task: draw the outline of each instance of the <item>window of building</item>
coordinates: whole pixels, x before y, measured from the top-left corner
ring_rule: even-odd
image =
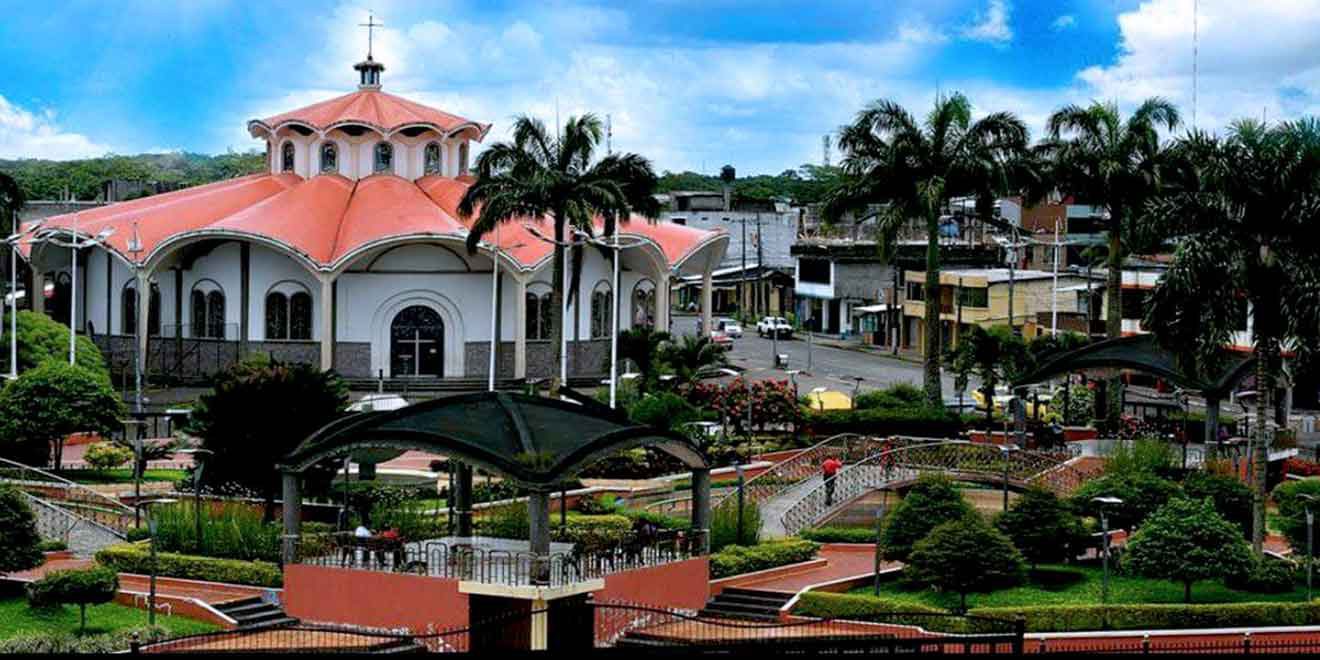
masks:
[[[121,333],[125,335],[135,335],[137,320],[137,294],[135,286],[125,287],[121,296]],[[160,294],[159,285],[152,283],[150,289],[150,296],[148,314],[148,336],[157,336],[161,335]]]
[[[459,147],[459,156],[458,170],[460,175],[464,175],[468,174],[469,160],[469,146],[467,142],[463,142]]]
[[[288,338],[288,298],[281,292],[272,292],[266,296],[265,311],[265,322],[266,326],[265,337],[269,340],[279,340]]]
[[[1138,289],[1123,289],[1121,295],[1122,318],[1128,320],[1140,320],[1144,318],[1147,305],[1147,291]]]
[[[799,281],[810,283],[825,284],[829,285],[831,281],[830,268],[830,261],[822,259],[799,259],[798,266],[798,273]]]
[[[320,171],[323,173],[333,173],[337,171],[337,144],[327,141],[322,146],[320,151],[321,155],[321,164]]]
[[[592,339],[610,338],[613,325],[612,310],[613,298],[608,283],[602,281],[596,285],[593,291],[591,301],[591,326],[590,331]]]
[[[218,290],[214,290],[207,294],[207,337],[221,339],[225,338],[225,296]]]
[[[431,142],[425,147],[424,154],[424,173],[428,175],[440,175],[442,170],[441,149],[439,143]]]
[[[197,338],[205,338],[222,339],[226,338],[225,317],[225,296],[218,286],[213,282],[206,280],[195,286],[190,296],[191,308],[191,329],[190,336]]]
[[[546,340],[550,339],[552,312],[551,292],[547,290],[541,292],[528,290],[525,296],[525,305],[526,339],[531,341],[538,340]]]
[[[392,171],[393,149],[391,144],[387,142],[380,142],[375,146],[374,153],[374,172],[379,173]]]
[[[981,287],[959,287],[959,302],[963,307],[988,308],[988,289]]]
[[[295,149],[292,142],[285,142],[282,148],[282,165],[281,170],[284,172],[291,172],[294,170],[295,160]]]
[[[312,332],[312,303],[311,296],[306,292],[295,292],[290,298],[289,325],[289,338],[295,340],[310,340]]]
[[[916,301],[925,301],[923,282],[908,282],[907,287],[906,296],[907,300]]]
[[[656,302],[655,284],[649,278],[638,282],[634,287],[631,304],[631,322],[633,327],[655,326]]]
[[[305,291],[297,291],[288,295],[279,291],[273,291],[266,296],[265,311],[266,338],[273,340],[310,340],[312,336],[312,300],[310,294]]]

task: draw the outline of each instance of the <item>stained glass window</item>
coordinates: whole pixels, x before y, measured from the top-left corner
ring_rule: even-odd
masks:
[[[326,141],[321,148],[321,167],[320,169],[322,173],[333,173],[337,171],[337,147],[335,143]]]
[[[295,149],[293,143],[287,141],[282,148],[282,171],[287,172],[291,172],[294,170],[295,160]]]
[[[442,166],[440,144],[433,142],[425,146],[424,155],[424,173],[428,175],[436,175],[441,174]]]
[[[387,142],[379,142],[374,149],[374,173],[392,172],[393,146]]]

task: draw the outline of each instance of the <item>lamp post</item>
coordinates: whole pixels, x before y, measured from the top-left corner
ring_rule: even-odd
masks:
[[[496,386],[497,353],[499,325],[498,320],[500,312],[498,291],[499,287],[499,259],[502,248],[500,246],[500,225],[495,225],[496,238],[494,242],[486,244],[487,248],[491,250],[492,268],[491,297],[491,332],[488,379],[488,391],[495,392]],[[520,243],[508,247],[512,249],[521,248],[524,244]]]
[[[29,225],[27,229],[21,229],[16,213],[14,217],[13,233],[4,239],[11,249],[10,289],[6,297],[9,305],[11,338],[10,347],[10,367],[8,376],[11,380],[17,378],[17,301],[26,295],[18,291],[17,276],[17,262],[19,258],[19,243],[29,244],[33,241],[22,240],[31,235],[41,228],[45,220],[39,220]]]
[[[76,212],[73,217],[72,238],[68,241],[61,241],[47,235],[43,240],[56,246],[69,248],[71,256],[70,271],[71,275],[69,336],[69,365],[75,364],[76,354],[77,298],[77,290],[78,250],[85,248],[103,244],[115,231],[113,227],[105,227],[94,236],[80,239],[78,230],[79,216]]]
[[[620,330],[619,308],[620,304],[620,263],[622,250],[643,245],[646,241],[640,238],[631,238],[625,243],[621,242],[617,229],[610,237],[610,242],[590,237],[583,232],[576,232],[576,237],[583,241],[611,250],[612,254],[612,322],[610,372],[610,407],[614,410],[617,406],[618,360],[618,337]]]
[[[159,498],[136,503],[135,510],[147,509],[148,523],[150,535],[150,559],[149,592],[148,599],[149,627],[154,627],[155,623],[156,601],[156,586],[158,569],[157,564],[157,541],[156,537],[157,527],[157,522],[151,510],[152,505],[176,503],[178,500],[170,498]]]
[[[881,589],[881,570],[883,559],[883,548],[881,540],[881,536],[883,527],[883,521],[886,513],[887,495],[887,491],[885,491],[884,500],[877,511],[876,518],[876,537],[875,541],[874,578],[874,595],[879,597]]]
[[[1014,452],[1019,450],[1019,447],[1015,445],[1000,445],[999,447],[1003,463],[1002,472],[1003,498],[1003,510],[1007,512],[1008,508],[1009,491],[1008,487],[1009,483],[1009,455]]]
[[[802,371],[795,369],[793,370],[787,370],[786,373],[789,376],[793,391],[793,406],[795,411],[799,411],[799,393],[797,381],[797,377]],[[799,423],[794,421],[794,441],[798,439],[799,428]]]
[[[1310,603],[1313,596],[1312,586],[1314,557],[1313,552],[1313,536],[1314,514],[1312,506],[1319,499],[1316,495],[1302,493],[1298,498],[1305,502],[1305,512],[1307,531],[1307,602]]]
[[[207,459],[199,457],[208,457],[214,455],[214,451],[204,448],[191,448],[179,450],[175,453],[188,454],[194,456],[194,466],[192,483],[194,494],[194,513],[196,540],[197,553],[202,554],[203,538],[201,511],[201,490],[203,470]]]
[[[738,509],[737,513],[736,534],[735,544],[741,544],[743,537],[745,496],[744,489],[745,480],[743,468],[741,464],[735,464],[735,469],[737,477],[737,503]]]
[[[1116,506],[1122,504],[1122,500],[1116,497],[1108,496],[1092,497],[1092,501],[1099,505],[1102,529],[1103,567],[1102,598],[1102,604],[1107,604],[1109,589],[1109,573],[1110,539],[1106,506]]]
[[[134,501],[136,502],[141,499],[142,459],[142,449],[141,427],[146,423],[141,418],[131,417],[122,420],[126,440],[131,440],[134,453],[134,466],[133,470],[134,486]],[[139,509],[135,507],[135,527],[140,527],[141,523]]]
[[[576,240],[562,241],[544,235],[539,228],[531,224],[524,224],[525,230],[536,239],[554,246],[564,247],[563,266],[563,294],[561,304],[560,376],[561,387],[567,386],[567,361],[568,357],[567,340],[567,330],[568,300],[570,277],[569,269],[570,265],[570,248],[575,247],[580,244]],[[580,232],[574,229],[572,235],[576,238]]]

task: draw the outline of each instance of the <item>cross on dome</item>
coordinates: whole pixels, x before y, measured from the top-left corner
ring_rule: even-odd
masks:
[[[368,53],[365,60],[354,65],[354,69],[358,71],[360,75],[359,89],[368,90],[379,90],[381,86],[381,73],[386,67],[373,59],[374,33],[374,28],[385,26],[374,21],[374,14],[369,14],[369,21],[359,26],[368,28]]]

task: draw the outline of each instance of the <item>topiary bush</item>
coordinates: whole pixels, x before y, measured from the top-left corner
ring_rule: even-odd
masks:
[[[1182,483],[1183,492],[1189,499],[1200,500],[1211,497],[1215,510],[1226,519],[1240,527],[1246,536],[1250,534],[1252,519],[1252,489],[1235,476],[1199,470],[1189,473]]]
[[[958,593],[960,598],[959,611],[966,611],[966,593],[986,591],[1015,585],[1022,581],[1025,571],[1024,559],[1006,535],[989,525],[978,515],[972,514],[960,520],[942,523],[914,545],[908,557],[904,572],[906,579]]]
[[[20,373],[51,361],[67,363],[69,344],[69,327],[44,314],[24,310],[17,313],[18,343],[18,369]],[[79,334],[76,338],[75,365],[87,370],[106,382],[110,382],[109,370],[97,346],[85,335]],[[8,346],[11,340],[9,319],[6,318],[0,340],[0,345]]]
[[[20,491],[10,485],[0,484],[0,573],[12,572],[26,570],[41,565],[44,560],[35,516],[28,504],[27,497]]]
[[[1183,605],[1173,604],[1079,605],[1019,607],[988,607],[970,609],[969,615],[1011,620],[1018,616],[1024,617],[1027,632],[1067,632],[1097,630],[1129,630],[1299,626],[1320,624],[1320,603],[1261,602],[1249,603]]]
[[[120,466],[132,460],[134,456],[133,451],[129,449],[110,442],[98,442],[89,446],[84,453],[84,461],[95,470],[109,470]]]
[[[1235,590],[1267,594],[1291,592],[1296,586],[1296,575],[1294,567],[1288,562],[1268,557],[1255,557],[1248,570],[1231,573],[1225,577],[1225,585]]]
[[[807,561],[814,558],[820,546],[816,543],[802,539],[783,539],[752,546],[730,545],[710,555],[710,574],[712,579],[728,577]]]
[[[57,470],[61,467],[64,443],[67,436],[77,432],[97,433],[104,436],[121,427],[120,421],[125,414],[123,401],[103,375],[66,362],[51,360],[24,372],[0,391],[0,452],[44,466],[50,458]]]
[[[1128,473],[1110,473],[1085,481],[1073,494],[1069,501],[1079,514],[1099,518],[1099,507],[1092,498],[1104,496],[1117,497],[1123,501],[1121,505],[1106,507],[1111,530],[1122,529],[1132,531],[1155,511],[1181,493],[1179,485],[1169,480],[1144,471]]]
[[[27,599],[31,607],[55,607],[66,604],[74,604],[79,606],[80,614],[80,633],[86,630],[86,606],[113,601],[119,585],[117,572],[104,567],[97,567],[87,569],[53,571],[26,586]]]
[[[996,526],[1005,533],[1034,568],[1041,563],[1058,562],[1076,557],[1086,539],[1081,523],[1070,507],[1052,492],[1040,487],[1032,486],[1009,509],[997,517]]]
[[[886,558],[905,560],[915,544],[942,523],[960,520],[977,514],[965,501],[951,479],[941,475],[923,474],[885,520],[882,529],[881,538]]]
[[[1127,543],[1120,563],[1124,570],[1148,578],[1172,580],[1184,584],[1184,602],[1190,602],[1192,585],[1197,581],[1224,577],[1249,571],[1254,561],[1251,549],[1243,538],[1241,530],[1218,514],[1209,500],[1195,501],[1179,498],[1172,500],[1155,512]]]

